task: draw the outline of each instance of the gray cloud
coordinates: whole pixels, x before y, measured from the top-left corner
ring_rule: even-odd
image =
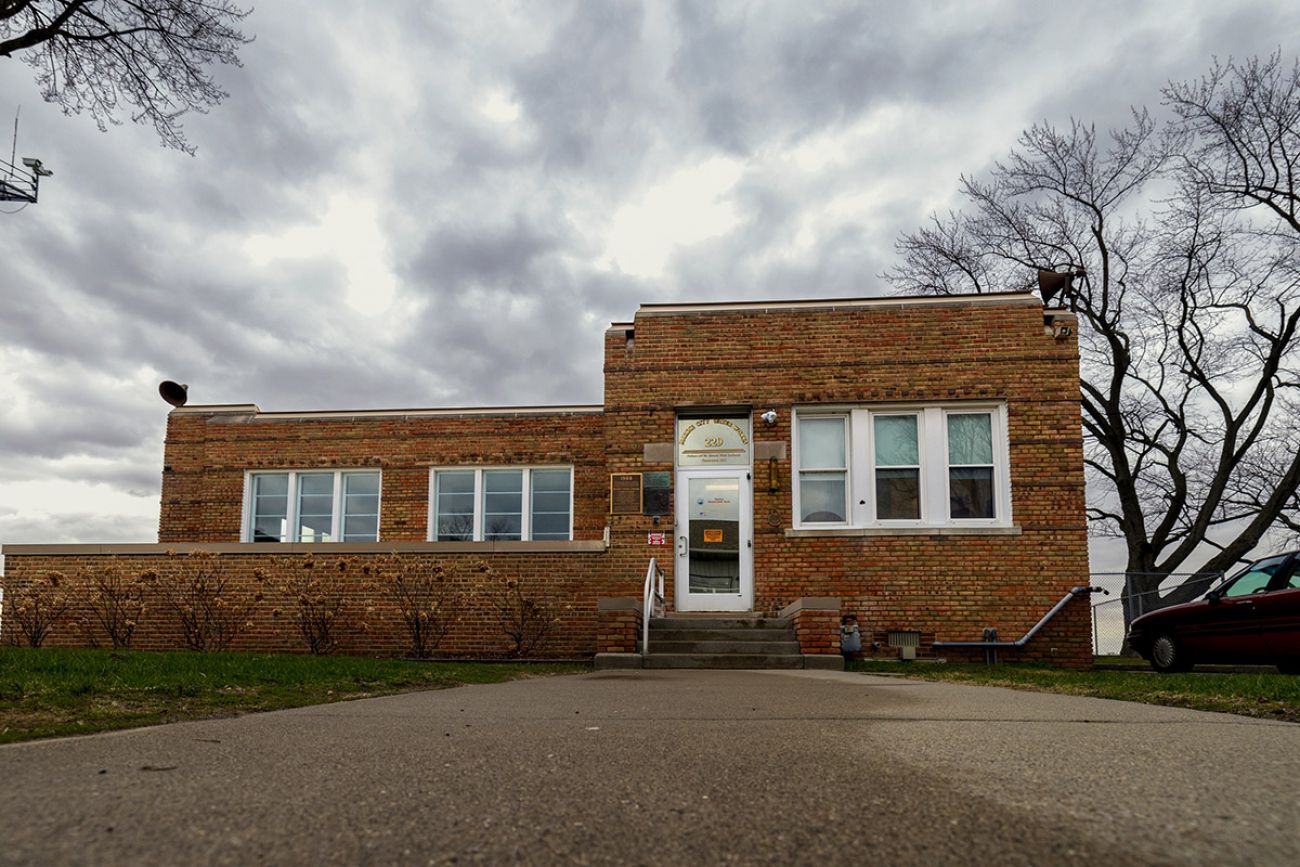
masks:
[[[601,334],[608,321],[630,317],[638,301],[874,294],[897,235],[951,202],[959,173],[977,173],[1009,149],[1021,128],[1039,118],[1123,122],[1129,104],[1155,104],[1164,81],[1199,74],[1214,54],[1242,56],[1300,43],[1300,9],[1284,2],[1031,4],[765,3],[389,3],[381,15],[349,5],[298,1],[259,6],[247,24],[258,40],[244,51],[245,67],[218,73],[231,95],[224,106],[186,123],[197,158],[160,150],[148,130],[127,124],[102,133],[39,102],[26,66],[0,60],[0,116],[24,104],[20,153],[40,156],[55,170],[38,203],[0,223],[0,542],[142,540],[154,533],[153,519],[93,512],[60,496],[29,504],[32,484],[83,482],[123,498],[156,496],[165,409],[152,389],[163,376],[188,381],[195,402],[255,402],[272,409],[600,401]],[[639,205],[677,171],[722,157],[739,178],[720,198],[735,224],[669,250],[663,274],[647,275],[610,259],[610,225],[622,208]],[[675,237],[677,216],[643,229],[648,238]]]

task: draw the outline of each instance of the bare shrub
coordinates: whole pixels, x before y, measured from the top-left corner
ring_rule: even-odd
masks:
[[[174,565],[163,572],[148,572],[141,578],[155,589],[165,608],[174,614],[180,627],[183,643],[192,650],[215,652],[226,650],[245,626],[249,624],[251,615],[264,596],[259,590],[242,590],[225,570],[218,556],[212,553],[195,551],[177,559]]]
[[[448,631],[461,603],[460,596],[453,591],[453,583],[445,568],[440,564],[423,562],[393,554],[378,561],[373,568],[374,580],[379,590],[396,605],[406,627],[410,641],[409,654],[417,658],[427,658],[435,652]],[[365,566],[362,571],[368,571],[373,567]]]
[[[136,628],[146,610],[145,593],[147,582],[144,574],[134,573],[114,561],[107,565],[86,568],[80,575],[81,582],[88,589],[87,604],[91,614],[85,620],[88,645],[97,646],[96,623],[108,639],[114,649],[129,648]]]
[[[311,553],[301,558],[285,558],[279,561],[277,572],[283,576],[278,579],[277,588],[288,597],[300,633],[310,653],[319,655],[333,653],[339,645],[339,630],[343,624],[350,578],[349,572],[360,572],[355,568],[355,558],[340,558],[331,566],[319,566]]]
[[[501,631],[511,642],[510,656],[525,658],[544,647],[554,628],[561,619],[553,604],[542,596],[540,581],[504,576],[497,579],[490,604]],[[477,568],[487,580],[483,583],[492,583],[492,570],[485,563]]]
[[[62,573],[51,571],[21,590],[13,591],[6,600],[6,617],[18,626],[17,632],[9,630],[9,642],[13,644],[25,644],[32,648],[39,648],[59,621],[64,617],[70,605],[70,600],[65,587],[66,578]]]

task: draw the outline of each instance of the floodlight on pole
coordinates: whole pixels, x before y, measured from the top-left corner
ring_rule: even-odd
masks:
[[[53,172],[45,167],[40,159],[25,156],[21,161],[23,169],[0,157],[0,202],[21,202],[32,204],[37,202],[40,178],[52,176]]]

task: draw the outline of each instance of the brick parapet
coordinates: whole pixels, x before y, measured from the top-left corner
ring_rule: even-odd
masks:
[[[640,593],[639,581],[621,581],[607,577],[603,553],[584,551],[576,553],[547,552],[441,555],[406,551],[400,555],[415,569],[444,568],[452,595],[459,598],[457,614],[441,647],[444,656],[503,657],[510,649],[496,609],[506,580],[522,582],[527,597],[545,605],[557,620],[551,638],[535,655],[569,658],[592,657],[597,647],[597,598]],[[138,555],[72,554],[37,555],[6,553],[6,572],[2,579],[7,604],[13,604],[32,584],[51,572],[61,572],[60,586],[73,602],[47,641],[50,646],[81,646],[89,642],[79,622],[91,616],[86,569],[113,565],[134,576],[153,570],[165,579],[187,563],[187,555],[159,553]],[[263,652],[306,652],[294,620],[295,603],[281,586],[286,578],[302,567],[303,554],[272,555],[228,552],[214,557],[238,599],[260,592],[265,597],[250,614],[251,625],[240,632],[231,650]],[[363,575],[366,566],[377,567],[388,553],[333,554],[321,545],[314,557],[316,569],[331,570],[346,561],[344,621],[339,631],[339,652],[399,656],[408,653],[408,638],[397,606],[374,579]],[[132,645],[145,650],[172,649],[182,645],[177,622],[157,592],[146,590],[146,610]],[[1,641],[14,642],[18,628],[11,612],[6,612]],[[479,564],[491,566],[491,572],[478,571]]]

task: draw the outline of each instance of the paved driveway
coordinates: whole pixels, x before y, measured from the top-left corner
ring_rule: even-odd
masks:
[[[127,732],[0,748],[0,864],[322,863],[921,864],[1191,863],[1300,864],[1300,726],[1133,704],[840,673],[834,672],[613,672],[421,693]]]

